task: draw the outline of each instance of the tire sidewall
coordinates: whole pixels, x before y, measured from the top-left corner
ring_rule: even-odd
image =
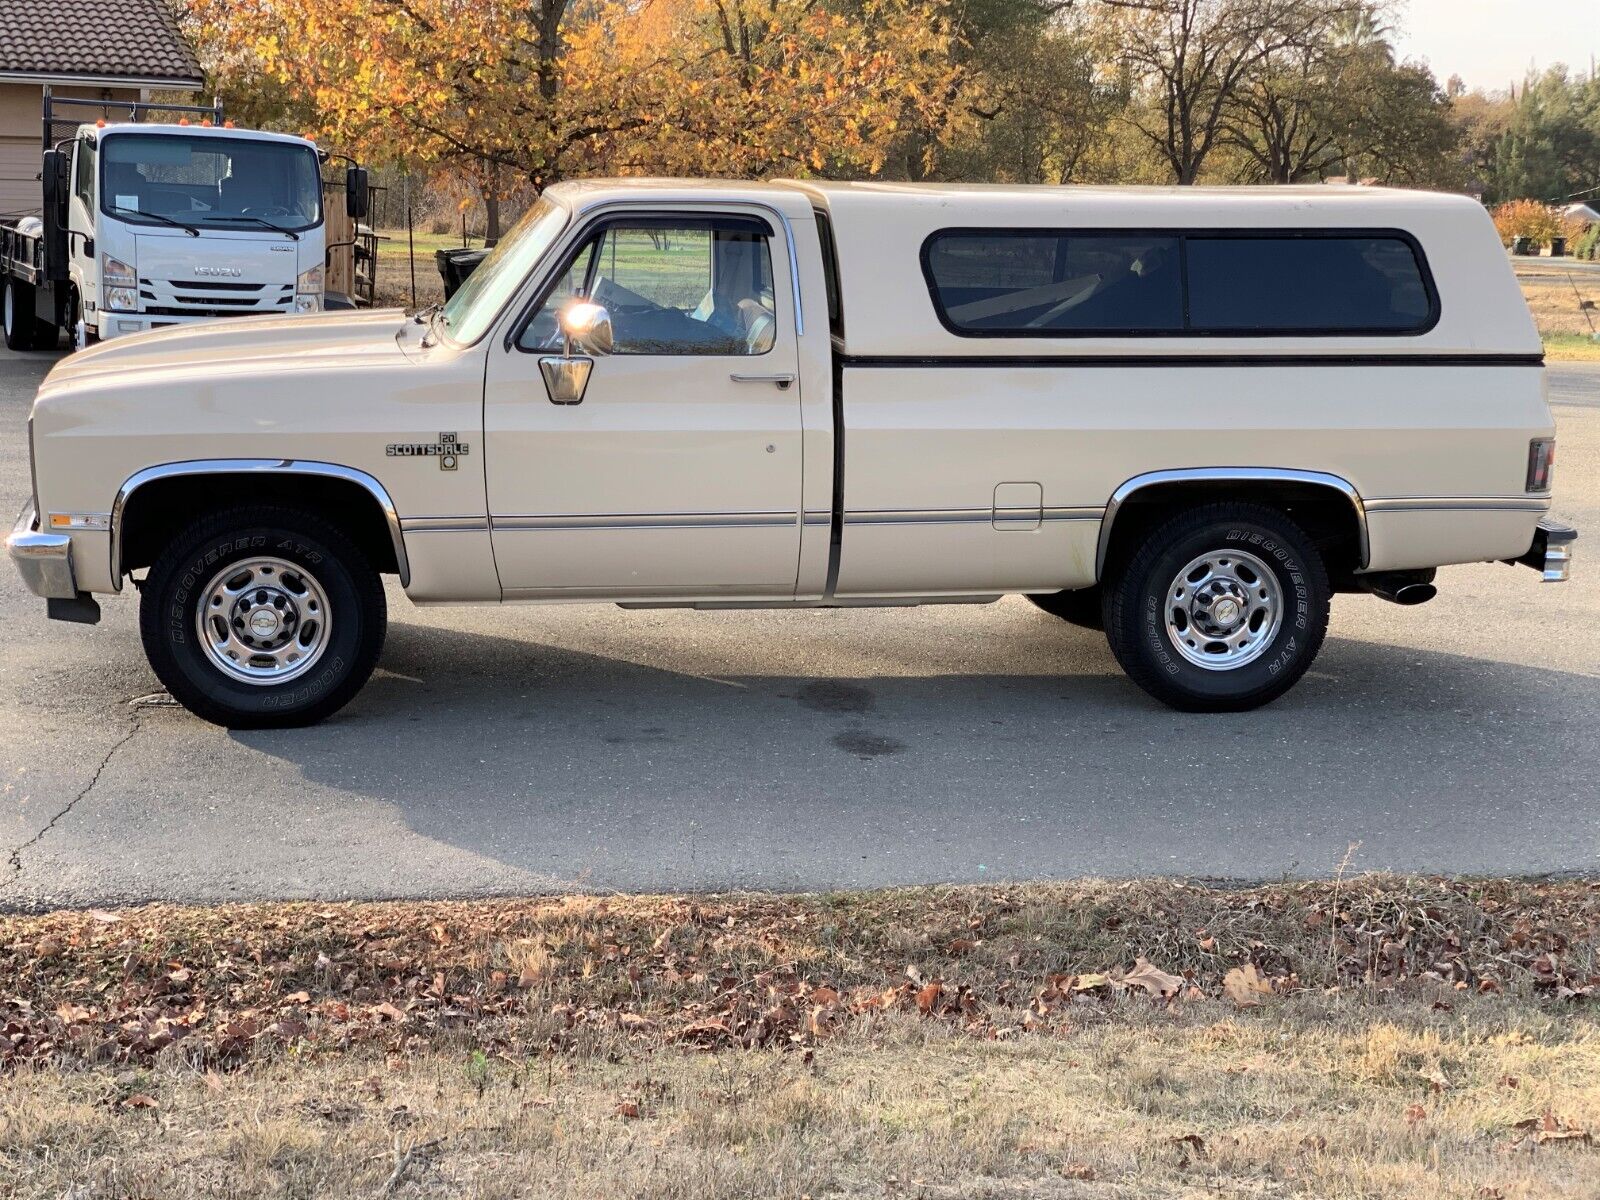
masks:
[[[1301,675],[1319,647],[1326,620],[1327,590],[1303,537],[1244,518],[1224,518],[1179,537],[1154,556],[1136,585],[1137,623],[1135,646],[1151,670],[1185,692],[1205,699],[1240,700],[1285,688]],[[1182,568],[1204,553],[1229,548],[1243,550],[1267,565],[1276,577],[1285,605],[1280,626],[1265,651],[1249,663],[1231,670],[1208,670],[1188,661],[1174,646],[1166,628],[1165,598],[1169,587]]]
[[[21,351],[34,349],[32,336],[34,320],[32,296],[24,292],[23,287],[9,277],[5,282],[5,297],[0,301],[9,315],[9,324],[4,333],[4,340],[9,349]]]
[[[364,680],[371,664],[362,665],[368,616],[352,571],[319,538],[299,531],[254,526],[192,539],[186,546],[175,548],[172,565],[159,564],[153,573],[161,576],[154,599],[160,624],[148,632],[157,644],[152,660],[170,691],[190,708],[213,719],[255,721],[285,724],[338,708]],[[255,685],[232,679],[211,661],[198,636],[195,611],[203,588],[230,563],[263,556],[280,558],[305,568],[322,584],[330,610],[328,644],[311,671],[280,685]]]

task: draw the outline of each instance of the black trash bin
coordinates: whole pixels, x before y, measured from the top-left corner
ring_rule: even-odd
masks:
[[[446,299],[452,297],[465,280],[490,252],[488,248],[460,248],[435,251],[436,263],[442,279]]]
[[[1551,238],[1550,243],[1550,249],[1551,257],[1564,257],[1566,253],[1567,241],[1566,237],[1562,236],[1556,236]]]

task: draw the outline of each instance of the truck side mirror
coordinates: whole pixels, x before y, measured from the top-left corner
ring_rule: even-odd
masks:
[[[576,299],[568,303],[559,311],[558,319],[561,330],[567,342],[566,355],[571,356],[574,345],[591,354],[606,355],[611,353],[614,342],[613,324],[608,310],[601,305],[590,301]]]
[[[594,365],[594,359],[574,354],[575,349],[598,355],[609,354],[613,347],[613,330],[610,315],[603,306],[580,298],[568,302],[558,313],[558,325],[564,339],[563,354],[542,356],[538,362],[551,403],[562,405],[581,403]]]
[[[370,211],[370,198],[369,177],[367,169],[357,166],[352,166],[347,169],[345,180],[347,215],[357,221],[366,220]]]
[[[41,177],[43,188],[43,212],[46,277],[55,283],[65,281],[69,276],[68,257],[69,202],[71,193],[71,159],[69,153],[53,149],[44,153]]]

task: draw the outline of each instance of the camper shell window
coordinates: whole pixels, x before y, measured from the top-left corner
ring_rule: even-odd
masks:
[[[1373,336],[1420,335],[1435,326],[1439,316],[1437,295],[1421,249],[1411,235],[1395,230],[1132,230],[954,229],[935,232],[922,246],[922,267],[941,324],[955,334],[971,337],[1082,337]]]

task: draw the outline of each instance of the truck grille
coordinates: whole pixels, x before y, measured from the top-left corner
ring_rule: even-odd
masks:
[[[153,315],[199,317],[215,317],[292,311],[294,299],[293,283],[280,285],[212,280],[156,280],[141,278],[139,282],[143,312]]]

